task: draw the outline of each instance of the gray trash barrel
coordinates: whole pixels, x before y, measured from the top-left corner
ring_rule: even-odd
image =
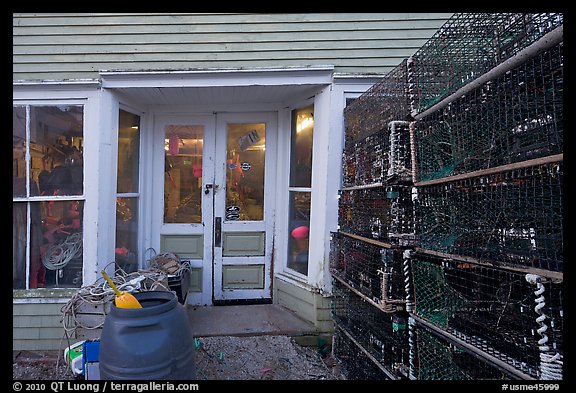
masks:
[[[195,379],[194,340],[186,311],[173,292],[161,291],[150,291],[133,294],[144,308],[138,309],[117,308],[113,303],[105,320],[100,340],[99,365],[101,379],[126,380],[184,380]]]

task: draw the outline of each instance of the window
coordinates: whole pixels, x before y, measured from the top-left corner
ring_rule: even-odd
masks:
[[[307,276],[309,245],[308,241],[310,229],[311,186],[312,170],[312,154],[314,123],[314,107],[310,106],[292,111],[290,170],[289,195],[289,213],[288,258],[287,267]]]
[[[82,283],[83,257],[83,240],[82,231],[84,203],[83,191],[83,140],[83,105],[20,105],[13,108],[13,289],[55,288],[80,287]]]
[[[225,221],[261,221],[264,217],[264,190],[266,135],[266,123],[246,124],[233,124],[227,124],[226,203]]]
[[[139,162],[140,140],[140,116],[131,113],[120,109],[119,115],[118,136],[118,155],[116,209],[116,233],[115,256],[116,267],[121,269],[128,273],[138,270],[138,212],[139,190]]]
[[[202,163],[204,140],[204,127],[200,125],[166,125],[165,130],[164,187],[164,223],[202,223]]]

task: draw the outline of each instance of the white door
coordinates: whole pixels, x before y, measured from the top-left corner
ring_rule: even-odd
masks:
[[[188,260],[192,266],[190,277],[190,289],[187,301],[193,304],[212,304],[212,275],[211,266],[213,255],[212,241],[214,197],[211,186],[214,182],[215,124],[214,115],[206,116],[158,116],[155,120],[153,141],[154,159],[152,186],[153,199],[152,208],[152,236],[159,252],[173,252],[179,255],[182,260]]]
[[[274,185],[277,117],[276,113],[246,113],[244,114],[218,114],[216,120],[216,155],[215,182],[219,186],[215,192],[214,211],[214,230],[215,234],[214,251],[214,304],[243,299],[266,301],[271,300],[271,276],[272,244],[274,217]]]
[[[174,252],[192,265],[188,304],[225,304],[240,300],[254,302],[266,302],[271,300],[271,265],[274,204],[274,186],[272,177],[275,170],[276,128],[276,113],[231,114],[233,113],[206,116],[160,116],[156,118],[154,138],[153,223],[153,236],[157,236],[160,252]]]

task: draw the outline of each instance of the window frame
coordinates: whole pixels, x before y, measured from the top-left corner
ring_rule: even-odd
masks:
[[[292,169],[293,145],[292,141],[293,129],[296,126],[293,121],[293,115],[295,111],[312,106],[314,114],[316,110],[315,96],[291,106],[287,110],[288,124],[285,141],[287,145],[287,165],[285,170],[286,174],[286,186],[285,201],[282,205],[286,207],[285,222],[283,225],[285,232],[284,236],[285,242],[283,272],[303,282],[308,282],[309,278],[310,260],[310,243],[308,246],[308,255],[307,270],[306,274],[301,273],[289,266],[289,258],[290,250],[288,246],[290,234],[290,213],[291,193],[296,192],[308,192],[310,195],[310,217],[309,230],[311,233],[312,225],[312,210],[314,205],[313,201],[314,197],[313,189],[314,183],[313,176],[315,163],[318,159],[314,153],[314,149],[316,136],[313,137],[311,147],[312,151],[311,172],[311,178],[310,187],[295,187],[291,186],[291,171]]]
[[[137,268],[140,268],[143,256],[142,247],[142,228],[141,224],[142,218],[142,196],[143,180],[142,159],[145,152],[143,146],[143,126],[145,114],[141,111],[132,108],[126,105],[119,103],[118,108],[118,113],[116,130],[115,135],[116,137],[115,150],[114,187],[114,202],[119,198],[135,198],[137,209],[136,226],[137,230],[136,239],[136,247],[138,251],[136,258],[136,262]],[[119,121],[121,111],[123,111],[139,117],[138,144],[138,180],[138,192],[118,192],[118,166],[119,162],[118,157],[119,152],[118,150],[120,127]],[[117,245],[117,209],[115,203],[114,208],[113,224],[114,226],[114,238],[112,244],[114,257]]]
[[[30,132],[31,126],[30,117],[31,107],[79,106],[82,106],[82,131],[83,145],[86,146],[87,111],[88,105],[88,100],[84,98],[78,99],[70,98],[72,99],[13,99],[13,108],[18,107],[24,107],[26,116],[25,129],[25,151],[24,158],[26,166],[26,174],[25,178],[26,196],[12,196],[12,204],[19,203],[26,203],[26,225],[25,288],[13,288],[13,290],[29,291],[42,290],[65,290],[76,289],[67,287],[34,288],[30,288],[30,284],[31,230],[31,203],[52,202],[82,201],[84,212],[86,209],[86,165],[83,164],[82,169],[83,174],[82,193],[79,195],[54,195],[48,196],[36,195],[34,196],[30,195],[30,165],[31,161],[30,148]],[[84,273],[86,269],[86,253],[83,246],[82,255],[82,282],[80,286],[84,285],[85,277]],[[82,230],[82,243],[85,244],[85,232],[84,223],[86,218],[83,213]],[[83,153],[83,160],[86,158]],[[83,148],[83,152],[87,149]]]

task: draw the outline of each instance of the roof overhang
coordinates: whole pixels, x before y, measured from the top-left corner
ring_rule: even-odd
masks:
[[[100,71],[102,88],[114,90],[136,102],[147,105],[205,104],[226,104],[285,103],[313,92],[333,83],[334,66],[316,66],[314,67],[264,68],[250,69],[208,69],[184,71]]]

